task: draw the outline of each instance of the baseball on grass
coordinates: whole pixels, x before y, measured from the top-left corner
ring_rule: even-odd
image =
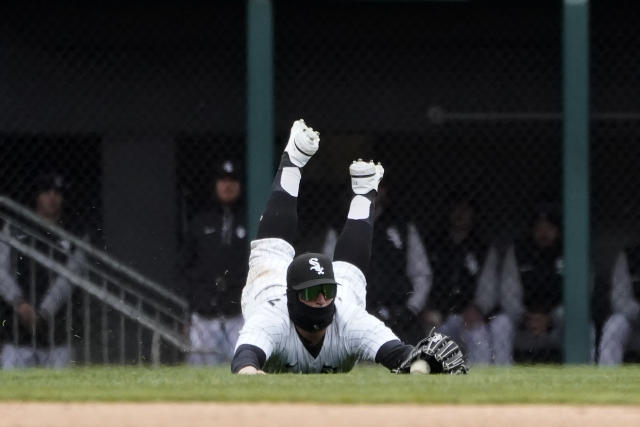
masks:
[[[431,371],[430,370],[428,363],[424,360],[420,359],[418,359],[411,364],[410,369],[410,374],[427,374]]]

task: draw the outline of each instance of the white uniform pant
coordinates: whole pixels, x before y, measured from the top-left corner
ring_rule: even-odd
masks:
[[[61,368],[65,367],[70,363],[71,357],[71,352],[69,346],[43,347],[43,348],[28,346],[17,346],[13,344],[4,344],[0,356],[2,369],[14,369],[34,367],[38,366],[52,368]]]
[[[615,313],[608,318],[603,327],[599,348],[599,365],[617,365],[623,362],[625,350],[631,350],[640,351],[640,329],[638,324],[635,325],[622,314]]]
[[[470,365],[486,365],[491,363],[493,357],[492,352],[492,344],[494,340],[490,324],[484,324],[469,328],[465,326],[463,316],[458,314],[452,314],[447,317],[445,321],[438,329],[439,332],[449,336],[455,341],[459,343],[466,349],[467,355],[467,359]]]
[[[496,365],[511,365],[513,362],[513,349],[514,331],[513,324],[506,315],[500,314],[490,319],[487,323],[467,329],[464,325],[464,321],[462,315],[450,315],[438,329],[439,332],[451,336],[454,340],[459,342],[466,349],[468,361],[470,365],[486,365],[492,363]]]
[[[490,320],[489,325],[490,333],[492,338],[493,356],[495,365],[509,365],[513,364],[513,349],[525,351],[533,349],[537,350],[541,349],[545,349],[562,351],[564,343],[564,324],[555,325],[547,334],[541,335],[537,335],[525,330],[516,330],[514,323],[506,314],[502,313]],[[590,333],[590,360],[593,362],[595,358],[595,329],[591,324]]]
[[[210,318],[194,313],[191,317],[191,323],[189,334],[192,347],[192,351],[187,357],[187,363],[191,365],[213,365],[227,363],[233,358],[234,348],[239,335],[239,332],[243,324],[243,319],[241,315],[230,317],[220,317]]]

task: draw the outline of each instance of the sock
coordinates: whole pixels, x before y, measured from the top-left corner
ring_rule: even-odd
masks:
[[[356,266],[365,274],[368,268],[371,256],[376,192],[372,191],[364,195],[355,195],[352,200],[346,222],[336,244],[334,255],[334,261],[343,261],[348,262]]]
[[[301,177],[301,170],[290,161],[288,153],[283,153],[277,173],[273,181],[271,193],[264,212],[259,223],[257,234],[257,239],[268,238],[281,238],[293,244],[297,228],[298,219],[297,212],[297,199]]]

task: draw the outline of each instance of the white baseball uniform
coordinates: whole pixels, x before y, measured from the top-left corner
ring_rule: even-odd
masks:
[[[289,316],[287,305],[286,271],[295,254],[294,248],[287,241],[277,238],[268,238],[252,241],[248,278],[242,294],[242,309],[245,321],[235,348],[247,343],[264,350],[267,362],[264,369],[268,371],[284,371],[300,373],[331,372],[349,371],[358,360],[374,361],[378,351],[383,344],[399,338],[379,320],[365,311],[366,291],[366,281],[363,273],[351,263],[339,261],[333,263],[335,279],[339,284],[335,300],[336,312],[333,322],[329,325],[319,354],[314,358],[304,346]]]

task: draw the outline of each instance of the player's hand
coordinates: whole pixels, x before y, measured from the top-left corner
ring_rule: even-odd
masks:
[[[431,327],[443,324],[443,317],[441,312],[434,310],[425,310],[421,315],[421,319],[424,325],[427,325]]]
[[[463,313],[463,317],[465,326],[470,327],[475,327],[484,324],[484,317],[478,308],[473,305],[468,305]]]
[[[464,356],[458,345],[450,337],[435,332],[432,330],[428,337],[419,342],[395,371],[395,373],[409,373],[414,369],[413,364],[420,360],[426,361],[429,366],[418,370],[425,373],[467,374],[468,370],[464,361]]]
[[[263,371],[256,368],[252,366],[245,366],[237,372],[238,374],[247,375],[264,375],[267,374]]]
[[[26,302],[21,302],[15,309],[17,314],[20,321],[27,330],[31,331],[35,329],[38,316],[33,306]]]
[[[546,334],[550,329],[552,324],[552,320],[550,315],[543,313],[527,313],[525,316],[525,322],[526,328],[534,334],[538,336]]]

